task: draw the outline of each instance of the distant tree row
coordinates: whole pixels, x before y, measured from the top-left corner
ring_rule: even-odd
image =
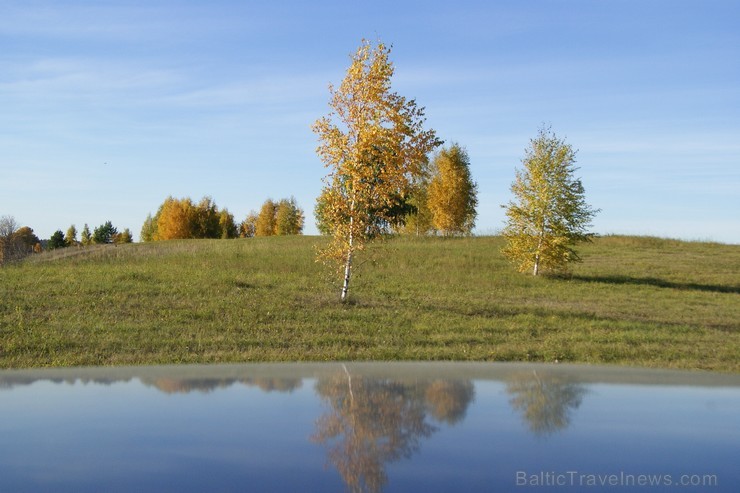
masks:
[[[156,241],[178,239],[228,239],[242,237],[301,234],[303,229],[304,221],[303,211],[298,207],[294,198],[285,199],[275,202],[269,199],[263,204],[259,214],[253,211],[249,213],[244,221],[237,225],[232,214],[225,208],[220,210],[210,197],[205,197],[197,204],[189,198],[176,199],[170,196],[166,199],[154,216],[148,215],[142,228],[141,241]]]
[[[87,246],[95,244],[121,244],[133,242],[133,236],[129,229],[127,228],[120,232],[113,225],[111,221],[106,221],[105,223],[95,228],[91,234],[88,224],[85,224],[81,233],[79,242],[77,239],[77,230],[74,224],[68,228],[66,234],[59,230],[55,231],[47,243],[46,247],[50,250],[74,246]]]
[[[28,227],[19,227],[15,219],[11,216],[4,216],[0,218],[0,265],[15,260],[22,258],[32,253],[41,251],[41,241],[34,233],[32,228]]]
[[[177,239],[217,238],[235,238],[238,232],[233,215],[226,209],[220,210],[210,197],[204,197],[196,204],[188,197],[180,199],[168,196],[153,217],[149,213],[142,228],[141,235],[141,241],[155,241]]]
[[[302,234],[305,220],[303,210],[299,208],[294,197],[288,199],[282,199],[276,202],[271,199],[267,199],[263,204],[259,213],[251,211],[240,225],[240,236],[244,237],[261,236],[288,235],[295,235]]]
[[[3,216],[0,220],[0,264],[13,260],[18,260],[32,253],[40,253],[43,249],[50,250],[75,246],[86,246],[94,244],[129,243],[133,241],[130,230],[126,228],[123,232],[119,232],[109,221],[91,231],[86,223],[78,242],[77,237],[77,230],[74,224],[69,227],[66,234],[59,230],[55,231],[48,240],[40,240],[32,228],[25,226],[20,228],[12,216]]]

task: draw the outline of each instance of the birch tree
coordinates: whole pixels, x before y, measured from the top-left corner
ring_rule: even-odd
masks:
[[[282,199],[278,202],[275,214],[275,235],[297,235],[302,234],[304,223],[304,217],[303,210],[297,204],[295,197],[290,197],[290,199]]]
[[[142,228],[141,235],[141,241],[159,241],[177,239],[225,238],[235,238],[238,233],[233,216],[226,208],[220,210],[211,197],[205,196],[196,204],[188,197],[180,199],[169,196],[159,208],[154,217],[148,215]]]
[[[261,208],[255,224],[255,236],[271,236],[275,235],[276,226],[275,219],[278,204],[271,199],[267,199],[263,204]]]
[[[84,246],[88,246],[92,244],[92,234],[89,227],[87,223],[85,223],[83,229],[81,233],[81,244]]]
[[[236,225],[234,217],[229,211],[225,208],[218,213],[219,221],[219,227],[221,234],[220,239],[232,239],[238,237],[238,232],[239,234],[237,223]]]
[[[11,236],[15,233],[18,228],[18,224],[13,216],[2,216],[0,219],[0,239],[5,240],[9,240]]]
[[[256,230],[256,224],[258,219],[258,215],[253,209],[246,217],[244,221],[240,224],[239,229],[239,233],[240,237],[245,238],[250,238],[255,236]]]
[[[372,44],[364,40],[351,59],[351,64],[339,88],[329,85],[331,113],[313,123],[313,129],[320,141],[316,152],[330,172],[324,179],[324,187],[318,202],[321,206],[323,225],[332,235],[331,244],[319,253],[321,259],[337,266],[342,279],[341,300],[345,302],[348,293],[354,257],[373,238],[396,219],[399,204],[403,204],[409,194],[413,177],[419,173],[427,154],[441,144],[433,130],[424,130],[424,108],[390,90],[394,68],[389,58],[391,49],[382,43]]]
[[[428,206],[429,186],[428,180],[415,184],[410,200],[407,202],[413,211],[405,216],[403,224],[396,230],[400,233],[408,235],[420,236],[424,236],[434,231],[432,219],[432,213]]]
[[[74,224],[69,227],[65,236],[65,242],[67,246],[74,246],[78,245],[77,236],[77,231]]]
[[[153,241],[157,235],[157,218],[153,218],[151,214],[148,214],[145,220],[140,233],[140,240],[143,242],[148,242]]]
[[[575,152],[570,145],[555,136],[549,128],[543,127],[536,138],[532,139],[522,162],[524,168],[516,170],[516,178],[511,187],[515,199],[502,207],[506,209],[507,223],[503,232],[508,244],[502,251],[522,272],[531,271],[536,277],[543,269],[556,271],[565,269],[568,263],[581,260],[574,248],[579,242],[590,241],[594,234],[586,232],[593,217],[598,211],[590,207],[585,200],[585,191],[580,179],[573,177],[578,168],[575,165]]]
[[[159,209],[154,219],[156,223],[155,231],[153,239],[159,241],[177,239],[186,239],[193,238],[195,226],[194,214],[195,206],[190,198],[177,199],[169,195],[165,200]]]
[[[18,224],[13,216],[2,216],[0,219],[0,265],[10,260],[13,256],[13,249],[12,247],[14,235],[18,229]]]
[[[470,162],[467,152],[459,144],[454,144],[448,149],[442,149],[435,157],[433,161],[433,176],[428,189],[428,207],[431,212],[433,228],[447,236],[458,234],[470,234],[475,223],[477,200],[477,185],[472,179],[470,171]]]

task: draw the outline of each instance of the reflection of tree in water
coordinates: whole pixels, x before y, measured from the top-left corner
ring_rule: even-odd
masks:
[[[121,379],[111,378],[67,377],[69,378],[41,378],[29,376],[19,376],[0,379],[0,389],[11,389],[17,386],[24,385],[30,385],[38,381],[47,381],[58,385],[65,384],[72,385],[79,384],[86,385],[91,384],[109,386],[116,383],[123,382],[127,382],[131,380],[130,378]]]
[[[447,380],[435,380],[430,383],[426,389],[425,394],[426,402],[430,412],[434,418],[441,422],[453,425],[461,421],[465,416],[468,406],[472,402],[475,393],[473,384],[469,381]]]
[[[276,391],[281,392],[291,392],[296,389],[301,387],[303,381],[299,378],[203,378],[199,379],[189,378],[179,378],[162,377],[153,379],[142,379],[142,383],[152,386],[165,393],[171,394],[176,393],[187,393],[195,391],[207,393],[220,388],[227,388],[237,384],[242,384],[248,386],[255,386],[266,392]]]
[[[250,386],[255,386],[266,392],[292,392],[302,386],[302,379],[298,378],[245,378],[238,381],[241,383]]]
[[[189,393],[195,391],[206,393],[210,392],[218,388],[226,388],[234,384],[234,379],[186,379],[166,377],[160,377],[155,379],[142,379],[143,384],[155,387],[158,390],[167,394],[184,393]]]
[[[140,377],[141,383],[168,394],[197,392],[208,393],[220,388],[227,388],[237,384],[253,387],[257,387],[266,392],[291,392],[302,386],[302,378],[268,378],[264,377],[232,378],[204,378],[170,377],[164,376],[160,377]],[[117,383],[128,382],[133,378],[103,378],[72,377],[68,378],[48,378],[44,380],[57,384],[92,384],[109,386]],[[20,377],[9,379],[0,379],[0,389],[10,389],[19,385],[30,385],[39,380],[37,377]]]
[[[443,381],[406,383],[383,378],[353,377],[347,372],[321,379],[316,384],[317,393],[329,403],[331,409],[317,420],[317,431],[311,440],[328,446],[328,459],[338,470],[351,492],[379,492],[387,480],[385,463],[409,457],[419,449],[421,439],[429,436],[438,429],[427,421],[427,411],[437,420],[454,423],[462,419],[474,395],[473,385],[469,382],[451,382]]]
[[[577,383],[562,377],[553,375],[539,375],[534,370],[533,372],[516,375],[507,382],[507,392],[512,395],[510,402],[513,408],[521,412],[531,431],[536,435],[545,436],[568,427],[570,423],[571,411],[578,408],[586,391],[585,387]]]

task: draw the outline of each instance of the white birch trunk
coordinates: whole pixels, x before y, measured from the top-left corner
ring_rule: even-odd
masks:
[[[539,238],[537,250],[535,255],[535,259],[533,273],[534,276],[537,276],[539,272],[540,254],[542,246],[543,240],[544,232],[541,232]]]
[[[349,394],[350,394],[351,405],[355,404],[354,403],[354,399],[352,385],[352,378],[345,364],[343,362],[342,366],[347,376]]]
[[[351,271],[353,256],[354,242],[353,219],[354,218],[350,217],[349,240],[349,246],[346,260],[345,264],[344,277],[342,289],[341,294],[341,302],[347,301],[346,300],[348,293],[350,279],[351,275]]]
[[[353,253],[351,246],[347,254],[347,258],[345,264],[345,268],[344,277],[341,295],[341,301],[344,302],[347,298],[351,273],[351,269]],[[350,235],[350,245],[352,242],[352,235]]]

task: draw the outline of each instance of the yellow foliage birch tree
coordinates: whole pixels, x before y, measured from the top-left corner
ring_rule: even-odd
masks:
[[[278,204],[271,199],[267,199],[263,204],[261,208],[255,224],[255,236],[272,236],[276,234],[275,227],[275,217],[277,206]]]
[[[278,202],[275,214],[275,235],[295,235],[302,234],[304,223],[304,217],[302,209],[298,207],[297,202],[293,196],[289,199],[283,199]]]
[[[432,216],[432,227],[446,236],[461,234],[470,234],[475,224],[477,200],[477,185],[472,179],[469,167],[470,163],[466,150],[457,144],[453,144],[450,148],[441,150],[435,157],[433,161],[433,176],[428,188],[427,204]]]
[[[331,113],[315,122],[312,128],[321,141],[316,151],[330,172],[324,179],[324,187],[318,202],[321,206],[323,226],[330,232],[333,238],[329,246],[319,253],[321,259],[337,265],[342,276],[341,300],[346,301],[349,288],[353,258],[383,228],[396,220],[398,207],[409,197],[413,177],[419,174],[427,154],[441,144],[433,130],[423,130],[424,110],[413,100],[409,100],[391,91],[391,79],[395,70],[389,59],[390,48],[379,42],[375,45],[365,40],[351,58],[351,64],[339,88],[329,85]]]
[[[570,262],[581,261],[574,247],[577,243],[590,241],[594,234],[587,231],[593,217],[600,210],[591,208],[585,201],[585,191],[580,179],[575,178],[575,152],[571,146],[555,136],[548,127],[543,127],[536,138],[532,139],[522,162],[524,167],[516,172],[516,179],[510,187],[515,199],[502,207],[506,208],[507,222],[503,232],[508,244],[501,252],[518,266],[520,272],[531,271],[536,277],[542,270],[563,271]]]
[[[160,207],[156,220],[156,233],[153,239],[157,240],[186,239],[193,237],[194,210],[195,206],[190,198],[179,199],[169,196]]]

